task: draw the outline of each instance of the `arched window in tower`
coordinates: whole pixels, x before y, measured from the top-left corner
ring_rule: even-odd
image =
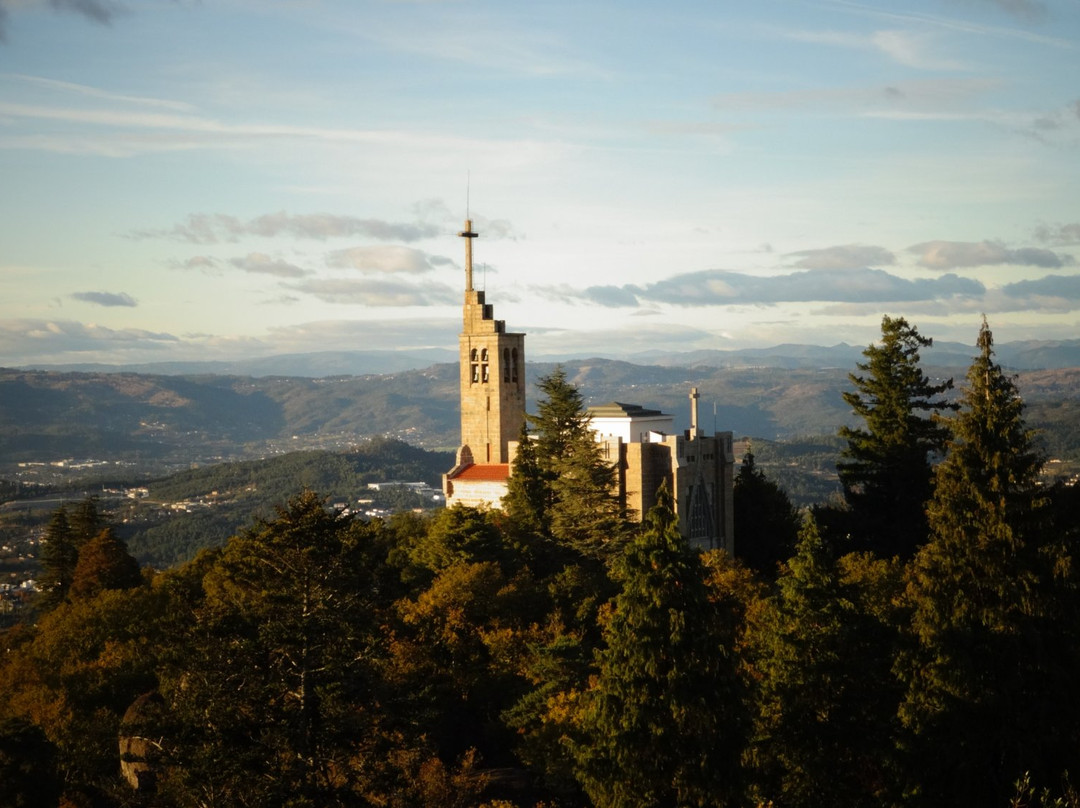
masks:
[[[480,354],[481,369],[480,370],[482,382],[486,384],[489,380],[489,355],[487,347],[481,349]]]
[[[518,353],[515,347],[511,352],[511,381],[515,383],[518,381]]]
[[[488,348],[482,348],[480,358],[482,362],[488,362]]]
[[[504,348],[502,361],[503,367],[503,383],[510,382],[510,352],[508,348]]]
[[[471,383],[478,383],[480,378],[480,374],[478,362],[478,352],[476,348],[473,348],[470,353],[471,373]]]

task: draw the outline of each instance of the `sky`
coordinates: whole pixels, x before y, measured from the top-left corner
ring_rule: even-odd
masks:
[[[1080,338],[1080,0],[843,0],[491,2],[452,0],[0,0],[0,365],[228,360],[327,350],[456,349],[464,287],[463,219],[473,220],[476,281],[510,331],[526,332],[529,356],[546,356],[874,342],[883,316],[903,316],[927,337],[973,344],[984,314],[999,342]]]

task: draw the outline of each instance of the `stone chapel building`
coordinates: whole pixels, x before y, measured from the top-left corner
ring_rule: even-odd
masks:
[[[696,547],[734,551],[733,508],[734,461],[732,432],[721,432],[707,437],[698,425],[698,390],[691,390],[691,429],[675,434],[673,416],[634,405],[615,402],[589,409],[592,427],[606,457],[616,466],[619,501],[639,519],[654,505],[659,484],[666,479],[674,497],[681,533]],[[477,237],[468,218],[460,235],[465,241],[465,296],[459,357],[461,438],[454,467],[443,478],[446,504],[498,508],[506,492],[518,437],[525,420],[525,369],[524,334],[506,332],[504,321],[494,319],[492,305],[485,302],[485,292],[473,289],[472,240]]]

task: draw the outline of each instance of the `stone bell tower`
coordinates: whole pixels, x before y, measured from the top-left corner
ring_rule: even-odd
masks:
[[[459,236],[465,239],[465,288],[463,314],[463,329],[459,337],[461,437],[455,468],[446,477],[448,503],[454,498],[455,479],[463,485],[469,480],[483,478],[490,483],[500,476],[504,487],[510,460],[508,443],[517,440],[525,418],[525,374],[524,333],[506,333],[504,321],[494,319],[492,305],[485,303],[485,292],[473,287],[472,240],[479,236],[472,229],[472,221],[467,219]],[[490,468],[469,470],[473,466]]]

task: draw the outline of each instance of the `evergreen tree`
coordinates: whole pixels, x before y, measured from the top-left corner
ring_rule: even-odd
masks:
[[[360,748],[376,743],[372,731],[373,631],[379,616],[372,603],[376,562],[368,554],[370,533],[379,530],[326,510],[322,499],[308,490],[277,510],[277,516],[232,539],[203,579],[205,602],[197,609],[191,634],[161,688],[186,732],[176,745],[178,767],[163,788],[186,797],[184,804],[230,805],[337,805],[358,803],[353,793],[366,763]]]
[[[734,516],[735,554],[744,564],[770,579],[777,575],[777,565],[792,555],[799,532],[799,518],[786,493],[779,485],[768,479],[756,465],[753,452],[748,448],[744,456],[740,470],[734,481]]]
[[[70,512],[69,519],[77,550],[98,535],[108,524],[106,517],[98,510],[98,497],[90,496],[79,502]]]
[[[659,490],[657,505],[647,514],[645,530],[629,544],[615,566],[622,586],[602,631],[607,645],[598,655],[599,673],[581,699],[577,736],[570,742],[580,782],[597,808],[667,806],[720,806],[733,801],[738,790],[738,762],[744,741],[745,723],[733,649],[734,619],[710,601],[701,560],[680,535],[667,485]]]
[[[78,560],[78,552],[75,541],[75,535],[68,517],[67,509],[62,505],[54,513],[46,529],[40,555],[41,573],[38,581],[39,603],[42,609],[46,611],[54,608],[64,601],[67,597]]]
[[[926,539],[927,528],[924,510],[932,488],[931,458],[942,450],[947,439],[947,430],[929,416],[954,407],[940,397],[952,387],[952,379],[934,385],[920,368],[920,349],[932,346],[932,340],[924,337],[904,319],[885,316],[882,322],[882,340],[862,352],[868,361],[856,364],[861,374],[848,375],[856,390],[843,393],[844,400],[864,423],[864,428],[841,427],[838,434],[848,442],[837,468],[850,514],[848,529],[856,543],[852,549],[871,549],[884,556],[910,557]]]
[[[0,804],[8,808],[53,808],[58,805],[61,787],[57,771],[56,750],[39,727],[22,719],[0,719]]]
[[[992,334],[984,321],[977,340],[980,353],[969,370],[960,413],[951,423],[952,437],[947,457],[936,469],[936,488],[928,510],[932,537],[915,558],[911,571],[912,625],[916,646],[900,668],[908,691],[900,714],[913,736],[913,774],[927,804],[988,805],[1008,798],[1011,784],[1026,771],[1044,783],[1078,762],[1080,724],[1074,689],[1077,674],[1076,583],[1066,554],[1044,518],[1047,512],[1037,479],[1042,462],[1023,419],[1023,403],[1014,384],[993,359]]]
[[[528,433],[527,427],[523,423],[519,436],[512,474],[508,480],[508,490],[502,501],[502,506],[517,531],[527,535],[547,535],[550,531],[549,509],[551,502],[550,480],[539,464],[536,446]]]
[[[607,558],[627,527],[615,489],[616,477],[614,463],[604,457],[591,429],[581,394],[566,378],[561,366],[536,382],[543,396],[537,403],[538,413],[526,417],[536,433],[536,439],[525,439],[519,448],[504,504],[509,514],[522,528],[531,529],[591,558]]]
[[[849,556],[843,566],[826,545],[813,519],[809,517],[800,532],[797,548],[777,582],[777,593],[751,642],[758,689],[758,715],[750,760],[759,775],[757,796],[761,804],[771,799],[776,805],[812,808],[824,805],[883,806],[893,782],[893,728],[900,692],[891,673],[897,631],[868,605],[877,598],[888,600],[898,594],[900,577],[891,561],[870,561],[870,571]],[[861,571],[850,577],[844,571],[853,568]]]
[[[126,589],[142,584],[142,579],[138,562],[130,555],[124,542],[117,538],[112,528],[104,528],[98,535],[83,546],[79,553],[70,589],[71,598],[90,598],[107,589]]]

